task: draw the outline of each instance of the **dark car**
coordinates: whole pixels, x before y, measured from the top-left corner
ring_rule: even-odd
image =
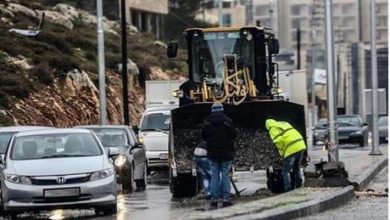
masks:
[[[103,145],[107,150],[115,148],[118,150],[119,155],[113,156],[112,159],[117,173],[118,183],[122,185],[122,189],[126,191],[143,190],[145,189],[147,182],[147,175],[146,150],[144,145],[139,140],[131,127],[123,125],[90,125],[86,126],[77,126],[80,128],[91,130],[95,133]]]
[[[358,144],[362,147],[367,145],[368,139],[368,131],[367,124],[363,123],[361,118],[357,115],[338,115],[337,118],[337,124],[338,140],[339,144]],[[313,147],[319,141],[323,141],[325,136],[328,131],[328,123],[326,119],[320,119],[314,128],[313,133]]]
[[[360,147],[365,147],[368,143],[368,128],[366,123],[364,123],[359,115],[338,115],[337,118],[337,122],[338,140],[339,144],[359,144]]]
[[[378,123],[379,127],[379,138],[380,136],[379,142],[382,143],[387,143],[388,141],[388,116],[381,116],[379,119]]]

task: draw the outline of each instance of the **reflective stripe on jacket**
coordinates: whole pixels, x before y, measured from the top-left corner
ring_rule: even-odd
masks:
[[[307,149],[304,141],[302,135],[287,122],[280,121],[276,121],[272,119],[268,119],[266,122],[266,127],[273,142],[276,146],[280,155],[285,158],[293,154],[301,151]]]

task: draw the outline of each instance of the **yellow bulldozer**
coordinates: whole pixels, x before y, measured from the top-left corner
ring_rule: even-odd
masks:
[[[252,170],[267,169],[267,185],[270,190],[276,192],[281,179],[279,172],[281,165],[281,159],[272,143],[265,129],[265,120],[269,118],[287,121],[300,131],[306,140],[306,130],[304,112],[304,106],[279,99],[277,86],[278,64],[272,61],[279,51],[279,44],[273,33],[262,27],[243,27],[241,28],[191,28],[184,31],[185,42],[188,57],[187,61],[189,73],[188,80],[181,85],[179,90],[175,91],[175,96],[179,98],[179,107],[171,111],[171,122],[169,138],[169,152],[170,186],[173,197],[182,197],[193,196],[198,192],[199,186],[197,179],[196,164],[192,161],[194,148],[201,140],[202,121],[210,114],[210,107],[216,101],[224,104],[225,113],[233,120],[237,130],[237,137],[235,141],[236,154],[234,164],[235,170]],[[167,53],[168,57],[172,58],[176,57],[179,45],[177,41],[172,41],[168,44]]]

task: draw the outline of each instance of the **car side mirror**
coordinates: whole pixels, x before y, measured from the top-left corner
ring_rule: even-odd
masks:
[[[111,157],[119,155],[119,148],[117,147],[109,147],[108,150],[108,156]]]
[[[135,126],[132,126],[133,132],[134,130],[134,133],[138,135],[139,131],[139,127],[137,125],[133,125]]]
[[[139,149],[144,148],[144,144],[140,143],[136,143],[135,145],[131,147],[131,150],[135,149]]]
[[[4,165],[4,161],[5,155],[2,154],[0,157],[0,165]]]
[[[178,46],[178,42],[176,41],[172,41],[168,43],[167,52],[168,59],[169,58],[175,58],[177,56]]]
[[[364,123],[361,125],[365,126],[368,126],[368,123]]]

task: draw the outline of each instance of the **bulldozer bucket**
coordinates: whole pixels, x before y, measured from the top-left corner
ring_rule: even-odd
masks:
[[[277,100],[265,100],[263,101],[251,101],[242,103],[238,106],[230,105],[224,105],[224,111],[233,121],[236,128],[237,134],[235,142],[235,149],[236,151],[234,165],[236,170],[252,170],[265,169],[269,166],[280,167],[282,158],[280,157],[265,128],[265,121],[270,118],[277,120],[288,122],[301,133],[306,141],[306,129],[304,113],[304,106],[289,102]],[[185,172],[191,169],[193,154],[195,147],[201,140],[201,132],[203,121],[211,112],[211,107],[212,103],[194,103],[172,110],[171,126],[170,154],[173,154],[178,172]]]

